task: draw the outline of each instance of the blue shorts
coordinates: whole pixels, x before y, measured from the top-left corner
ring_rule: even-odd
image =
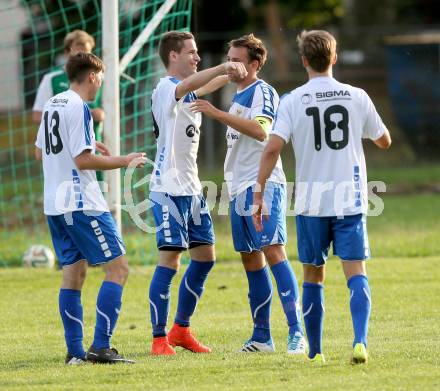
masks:
[[[269,211],[268,221],[263,215],[263,232],[256,232],[253,222],[252,217],[253,186],[249,187],[230,202],[230,215],[233,243],[236,251],[249,253],[253,251],[260,251],[263,247],[276,244],[286,244],[286,193],[284,185],[272,182],[268,182],[265,189],[264,197],[264,201]]]
[[[321,266],[325,264],[331,242],[333,242],[333,254],[339,256],[342,261],[358,261],[368,259],[370,254],[366,224],[366,216],[362,214],[347,216],[341,219],[336,217],[317,217],[297,215],[296,218],[298,249],[299,259],[304,264],[309,264],[317,266]]]
[[[207,244],[211,245],[215,243],[215,238],[212,221],[206,201],[203,195],[187,196],[173,196],[160,192],[151,192],[149,198],[153,203],[152,210],[157,230],[156,232],[157,248],[165,250],[184,250]]]
[[[47,216],[48,223],[52,238],[53,245],[60,265],[61,267],[73,264],[81,260],[87,260],[89,264],[95,265],[99,264],[106,263],[126,253],[125,247],[112,215],[108,212],[91,212],[77,211],[67,214],[52,216]]]

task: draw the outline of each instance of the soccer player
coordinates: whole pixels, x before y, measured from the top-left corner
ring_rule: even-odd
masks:
[[[390,135],[366,92],[347,84],[343,84],[332,78],[332,67],[337,61],[335,38],[325,30],[302,31],[298,38],[299,52],[310,80],[281,99],[273,130],[262,157],[258,177],[261,191],[254,194],[254,205],[259,208],[253,217],[258,231],[266,224],[261,218],[263,200],[262,193],[285,143],[292,141],[296,162],[296,183],[295,206],[299,259],[303,263],[304,277],[302,306],[304,313],[304,321],[309,344],[309,359],[316,362],[325,362],[322,350],[322,336],[324,312],[324,292],[325,266],[330,245],[333,241],[333,253],[340,257],[350,293],[350,307],[354,332],[352,363],[363,363],[367,361],[367,335],[371,304],[371,297],[365,262],[370,255],[366,224],[368,200],[366,167],[362,139],[371,139],[379,148],[388,149],[391,143]]]
[[[271,336],[269,321],[272,295],[272,285],[265,257],[276,280],[278,290],[289,328],[287,347],[287,352],[291,354],[305,354],[306,344],[301,325],[300,316],[298,284],[293,270],[287,258],[284,246],[286,242],[286,222],[285,217],[286,203],[285,178],[280,157],[276,162],[275,168],[269,178],[264,197],[270,209],[268,222],[265,226],[263,232],[256,232],[252,219],[252,196],[257,177],[259,160],[267,142],[267,136],[271,128],[279,100],[278,95],[274,88],[259,78],[258,73],[266,62],[267,51],[262,41],[250,34],[229,42],[228,60],[244,62],[248,74],[243,79],[230,74],[230,79],[238,86],[229,112],[220,111],[205,100],[196,100],[191,107],[197,112],[201,112],[227,125],[226,138],[228,148],[224,166],[225,177],[230,197],[230,214],[234,249],[239,252],[248,278],[250,307],[254,325],[253,335],[241,348],[241,352],[273,352],[275,348]]]
[[[43,78],[38,88],[33,108],[32,119],[36,124],[40,124],[43,110],[45,104],[51,97],[69,89],[69,81],[64,66],[46,74]],[[93,37],[86,32],[81,30],[74,30],[66,35],[64,39],[64,57],[67,62],[69,56],[74,55],[79,52],[91,53],[95,46],[95,41]],[[104,112],[101,107],[101,90],[99,90],[94,100],[90,102],[87,102],[94,122],[94,127],[95,137],[97,141],[102,141],[102,123],[104,119]]]
[[[104,66],[101,60],[92,54],[80,52],[70,57],[66,65],[66,71],[70,84],[70,89],[54,96],[45,104],[36,142],[36,158],[43,161],[44,181],[44,212],[47,216],[48,223],[55,251],[63,271],[63,278],[59,296],[59,309],[64,327],[67,349],[66,364],[73,365],[80,364],[87,360],[100,363],[132,362],[119,355],[115,349],[110,347],[110,340],[120,312],[122,292],[129,271],[123,242],[97,183],[95,170],[109,170],[133,165],[142,166],[146,160],[143,153],[132,153],[126,156],[111,156],[105,145],[95,141],[93,129],[93,120],[86,102],[94,99],[101,85]],[[97,297],[95,334],[92,345],[86,354],[83,348],[83,312],[81,302],[81,291],[86,275],[88,263],[92,265],[103,265],[105,277]],[[95,155],[96,148],[103,156]]]
[[[150,185],[150,199],[153,204],[152,209],[157,230],[157,246],[159,250],[159,261],[150,284],[149,297],[153,337],[151,353],[155,355],[175,355],[174,346],[180,346],[196,353],[206,353],[212,350],[195,339],[190,329],[190,319],[203,292],[205,280],[214,264],[215,257],[212,221],[203,195],[196,162],[200,136],[201,114],[195,114],[189,108],[190,101],[229,82],[226,73],[241,75],[246,73],[243,64],[229,62],[198,72],[197,67],[200,59],[194,37],[191,33],[171,31],[162,36],[159,47],[159,54],[167,72],[167,76],[160,79],[152,95],[152,110],[155,134],[157,138],[157,152]],[[170,289],[172,280],[179,268],[181,252],[189,248],[191,261],[180,283],[177,312],[174,325],[167,336],[166,325],[169,311]]]

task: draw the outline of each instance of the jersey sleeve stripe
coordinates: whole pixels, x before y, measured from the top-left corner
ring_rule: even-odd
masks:
[[[87,104],[85,103],[83,104],[84,120],[84,124],[85,130],[84,128],[85,134],[85,139],[86,145],[91,145],[90,126],[91,114]]]
[[[261,83],[260,86],[262,92],[263,98],[263,108],[262,112],[269,117],[269,118],[274,119],[275,115],[274,98],[274,94],[270,86],[264,83]]]

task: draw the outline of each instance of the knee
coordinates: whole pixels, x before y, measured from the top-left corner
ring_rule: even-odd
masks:
[[[67,289],[81,290],[84,283],[85,277],[85,273],[81,273],[80,275],[79,273],[75,275],[63,276],[62,287],[62,288]]]
[[[126,281],[129,275],[130,270],[129,267],[128,263],[123,263],[125,264],[120,265],[120,271],[119,271],[121,278],[125,279],[124,280],[124,282]]]
[[[256,271],[260,270],[265,266],[265,262],[263,257],[254,257],[242,256],[242,263],[246,271]]]
[[[84,282],[86,277],[86,269],[82,270],[81,270],[78,276],[78,281],[81,285],[81,287]]]
[[[284,248],[281,246],[272,245],[270,246],[264,247],[263,251],[264,251],[265,256],[270,266],[272,266],[280,262],[284,261],[287,257],[285,253]]]
[[[319,267],[309,266],[304,268],[304,282],[308,282],[318,284],[323,284],[325,279],[325,271],[324,267]]]
[[[68,289],[81,290],[85,280],[87,271],[87,267],[75,267],[75,269],[63,269],[63,273],[62,284],[61,288]]]
[[[106,270],[106,279],[117,283],[121,285],[124,285],[128,277],[129,273],[129,267],[127,262],[119,262]]]
[[[162,259],[161,261],[160,259],[159,266],[161,266],[166,267],[178,271],[180,267],[180,260],[178,259]]]

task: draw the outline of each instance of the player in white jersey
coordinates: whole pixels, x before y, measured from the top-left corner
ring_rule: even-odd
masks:
[[[228,61],[243,61],[249,74],[241,79],[231,75],[230,79],[238,86],[229,112],[220,111],[205,100],[197,100],[191,105],[194,111],[204,113],[228,126],[226,136],[228,149],[224,166],[225,178],[229,191],[232,234],[235,250],[240,253],[249,283],[249,295],[252,318],[254,323],[253,334],[239,351],[246,352],[274,352],[274,346],[270,331],[270,313],[272,293],[272,285],[265,257],[269,264],[276,281],[279,295],[287,320],[289,328],[287,350],[291,354],[305,354],[306,344],[301,325],[299,302],[299,292],[296,278],[285,251],[286,235],[286,181],[280,157],[277,159],[275,167],[268,180],[264,197],[269,209],[269,219],[262,232],[257,232],[252,221],[252,196],[258,173],[259,161],[267,141],[267,137],[272,125],[279,100],[276,90],[257,76],[267,58],[267,51],[262,41],[250,34],[229,42]]]
[[[309,76],[309,82],[282,97],[270,139],[261,159],[258,181],[263,190],[285,143],[292,141],[296,163],[296,182],[295,207],[299,258],[303,265],[304,274],[303,297],[304,321],[310,348],[309,359],[316,362],[323,362],[322,345],[322,332],[324,312],[323,286],[325,275],[325,265],[330,245],[333,241],[333,253],[340,257],[350,293],[350,307],[353,323],[354,335],[352,364],[367,362],[367,339],[368,323],[371,307],[371,297],[366,271],[365,261],[370,255],[366,226],[366,217],[368,201],[366,168],[361,139],[371,139],[379,148],[388,149],[391,143],[389,132],[383,123],[366,91],[339,82],[332,77],[332,67],[336,62],[336,39],[326,31],[316,30],[302,33],[297,37],[303,64]],[[263,199],[261,193],[254,193],[254,204],[259,208],[253,217],[257,228],[261,230],[265,223],[261,218]]]
[[[123,286],[128,276],[128,263],[126,258],[124,245],[98,185],[95,170],[109,170],[133,165],[143,166],[146,160],[142,153],[135,153],[125,156],[111,156],[104,144],[95,142],[92,117],[86,101],[93,99],[101,85],[104,66],[101,60],[92,54],[80,53],[70,57],[66,65],[66,71],[71,85],[70,89],[53,97],[45,104],[36,142],[36,158],[43,161],[44,181],[44,213],[46,214],[56,254],[63,271],[63,278],[59,296],[59,308],[64,327],[67,349],[66,364],[75,365],[88,361],[105,363],[132,362],[119,355],[117,351],[110,347],[110,339],[120,311]],[[97,298],[95,335],[90,348],[86,354],[83,347],[83,314],[81,302],[81,291],[86,275],[88,263],[92,265],[103,265],[105,276]],[[99,151],[102,156],[95,155],[95,149]]]
[[[206,353],[212,350],[195,339],[189,327],[191,317],[204,289],[204,283],[215,259],[214,246],[214,234],[210,214],[201,190],[196,160],[199,145],[201,118],[201,114],[195,114],[189,108],[190,103],[199,96],[219,88],[228,82],[227,72],[237,75],[247,74],[243,64],[230,62],[198,72],[196,67],[200,61],[194,37],[191,33],[171,31],[162,36],[159,46],[159,54],[168,74],[158,82],[152,96],[152,110],[155,134],[157,139],[157,154],[150,184],[150,199],[153,204],[152,210],[157,228],[157,246],[159,250],[159,260],[150,285],[149,296],[153,338],[151,353],[155,355],[175,355],[174,346],[180,346],[196,353]],[[181,282],[175,323],[167,336],[166,327],[169,310],[169,302],[171,282],[179,267],[181,252],[189,248],[191,261]]]

